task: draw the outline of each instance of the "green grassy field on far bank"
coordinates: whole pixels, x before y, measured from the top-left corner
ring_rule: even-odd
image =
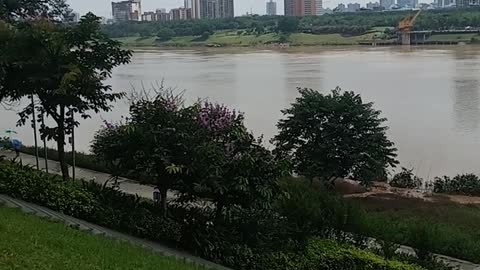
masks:
[[[480,35],[479,35],[475,33],[462,33],[458,34],[435,34],[429,37],[427,41],[439,41],[437,42],[446,41],[459,41],[468,42],[472,40],[472,38],[475,38],[480,39]]]
[[[54,270],[74,269],[79,270],[103,269],[127,270],[134,269],[140,270],[151,269],[186,270],[205,269],[183,263],[171,258],[163,257],[135,246],[102,237],[96,236],[67,227],[63,224],[53,222],[23,213],[16,209],[0,208],[0,269],[21,269]]]
[[[192,47],[214,45],[225,47],[248,47],[263,46],[275,43],[280,43],[281,35],[274,33],[269,33],[260,35],[248,34],[239,34],[233,31],[220,31],[210,35],[207,39],[203,40],[195,36],[186,36],[176,37],[164,42],[157,41],[155,37],[141,38],[143,37],[125,37],[116,39],[128,47]],[[287,41],[290,45],[295,46],[333,45],[356,45],[359,41],[370,40],[382,32],[376,30],[369,33],[356,36],[346,36],[339,34],[321,34],[295,33],[288,36]]]

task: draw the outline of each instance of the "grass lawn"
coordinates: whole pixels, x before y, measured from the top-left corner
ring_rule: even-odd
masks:
[[[377,224],[380,226],[370,226],[369,230],[371,236],[382,235],[387,230],[395,231],[399,234],[414,229],[418,224],[423,224],[432,229],[435,236],[432,242],[434,251],[438,253],[471,261],[476,263],[480,263],[480,205],[462,205],[453,203],[448,201],[432,203],[417,199],[405,198],[393,195],[380,197],[360,198],[353,199],[356,205],[363,207],[367,212],[367,222],[371,224]],[[407,244],[411,243],[412,239],[403,239],[403,244]]]
[[[258,35],[239,35],[235,32],[230,32],[217,32],[209,37],[206,41],[206,43],[217,44],[228,46],[233,46],[231,45],[240,46],[250,46],[261,45],[270,43],[274,41],[278,41],[278,35],[273,33],[266,34],[257,36]]]
[[[0,269],[69,270],[67,269],[85,270],[97,269],[101,270],[112,269],[118,270],[145,269],[185,270],[204,269],[179,262],[174,259],[161,256],[135,246],[102,237],[96,236],[67,227],[63,224],[53,222],[20,212],[20,210],[0,207]]]
[[[435,34],[429,37],[428,41],[471,41],[472,38],[475,37],[479,38],[480,36],[477,34],[468,33],[464,33],[462,34]]]
[[[294,46],[309,45],[357,45],[359,41],[366,40],[371,40],[375,35],[381,32],[374,32],[363,35],[355,36],[343,36],[339,34],[317,34],[299,33],[295,33],[290,35],[289,40],[290,44]]]
[[[156,37],[150,37],[144,38],[136,36],[130,36],[132,37],[127,37],[117,38],[113,39],[122,42],[124,46],[131,47],[152,47],[156,46]]]

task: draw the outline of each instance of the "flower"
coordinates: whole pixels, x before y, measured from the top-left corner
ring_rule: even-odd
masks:
[[[212,132],[220,132],[227,129],[231,128],[237,118],[237,114],[235,110],[230,110],[225,106],[220,104],[216,104],[205,102],[201,108],[198,116],[198,120],[201,126]]]

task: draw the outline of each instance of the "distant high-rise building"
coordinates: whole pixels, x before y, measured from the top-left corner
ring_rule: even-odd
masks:
[[[284,5],[285,15],[288,16],[303,16],[316,15],[317,10],[316,8],[316,4],[317,0],[284,0]]]
[[[192,18],[195,19],[208,18],[212,19],[219,18],[229,18],[234,17],[234,0],[191,0],[191,8]]]
[[[480,1],[478,0],[457,0],[456,2],[456,6],[461,8],[468,7],[476,7],[480,6]]]
[[[413,8],[417,6],[418,4],[418,0],[398,0],[397,3],[399,7],[404,8]],[[477,1],[479,0],[475,0],[473,1]]]
[[[141,0],[126,0],[128,1],[116,2],[112,2],[112,10],[113,18],[115,22],[134,21],[140,21],[142,17],[141,16]]]
[[[284,15],[287,16],[294,16],[294,0],[284,0]]]
[[[192,0],[185,0],[184,3],[184,8],[192,8]]]
[[[360,10],[361,7],[359,3],[349,3],[347,6],[347,10],[345,11],[350,12],[358,12],[356,11]]]
[[[155,20],[156,21],[165,22],[170,20],[170,13],[168,13],[167,14],[166,9],[162,8],[163,9],[157,9],[155,13],[156,13]]]
[[[323,15],[325,12],[323,8],[323,0],[316,0],[315,5],[316,10],[315,15]]]
[[[371,3],[373,2],[370,2],[366,4],[366,8],[368,9],[375,10],[373,9],[378,9],[380,6],[381,5],[377,2]]]
[[[342,3],[338,4],[337,7],[332,11],[337,12],[345,12],[346,10],[346,8],[344,4]]]
[[[219,10],[218,13],[219,18],[233,18],[234,16],[234,0],[217,0],[218,4],[217,5]]]
[[[270,16],[278,15],[277,14],[277,3],[272,0],[270,0],[270,1],[266,3],[266,14]]]
[[[170,12],[170,20],[184,20],[191,19],[192,13],[191,14],[191,9],[189,8],[180,7],[180,8],[171,9]]]
[[[156,13],[154,12],[144,12],[141,17],[141,20],[144,21],[156,21]]]
[[[395,5],[395,0],[380,0],[380,6],[386,9],[391,9],[392,6]]]

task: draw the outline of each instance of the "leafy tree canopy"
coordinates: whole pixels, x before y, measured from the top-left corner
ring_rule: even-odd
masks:
[[[110,77],[113,68],[119,65],[128,63],[132,52],[121,49],[119,43],[108,38],[100,29],[100,18],[90,13],[83,17],[78,25],[60,25],[45,19],[38,20],[12,27],[0,27],[1,35],[10,38],[4,40],[6,53],[0,55],[0,69],[1,73],[0,100],[19,101],[26,97],[35,96],[38,100],[37,107],[40,113],[44,113],[53,119],[56,125],[51,127],[44,126],[40,131],[43,137],[56,140],[58,147],[60,160],[64,177],[68,176],[67,166],[64,157],[64,149],[65,137],[78,122],[72,122],[70,113],[74,113],[84,118],[89,118],[91,112],[107,111],[111,109],[110,103],[122,97],[123,93],[113,93],[110,85],[103,84],[105,80]],[[29,104],[19,113],[20,119],[18,123],[22,125],[34,112]]]
[[[279,133],[272,141],[276,147],[276,152],[279,156],[291,159],[296,172],[311,179],[318,178],[324,181],[331,181],[338,177],[352,176],[362,181],[367,182],[385,176],[387,168],[396,165],[396,149],[386,135],[387,128],[384,124],[386,119],[380,117],[381,112],[374,109],[372,103],[364,103],[361,97],[357,94],[337,88],[329,94],[325,94],[309,89],[299,89],[300,95],[291,107],[282,111],[286,118],[278,122]]]
[[[65,0],[0,0],[0,20],[10,21],[27,20],[43,18],[54,19],[61,19],[65,16],[67,16],[70,14],[70,10]]]

